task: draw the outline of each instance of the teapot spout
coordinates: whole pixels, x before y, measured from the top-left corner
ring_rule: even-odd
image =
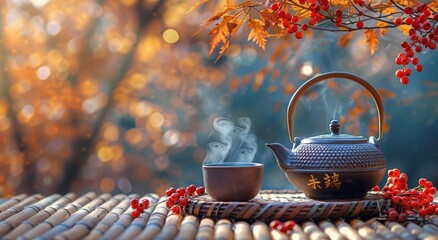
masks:
[[[292,151],[280,144],[276,143],[267,143],[266,146],[271,149],[275,157],[280,168],[283,172],[286,172],[289,166],[288,161],[288,159],[290,159],[292,152]]]

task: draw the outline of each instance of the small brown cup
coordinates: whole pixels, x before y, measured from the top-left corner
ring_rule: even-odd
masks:
[[[229,162],[227,163],[223,163],[207,164],[203,165],[203,178],[206,189],[209,195],[213,198],[219,201],[247,201],[255,197],[259,192],[262,184],[263,172],[263,164],[257,163],[235,162]]]

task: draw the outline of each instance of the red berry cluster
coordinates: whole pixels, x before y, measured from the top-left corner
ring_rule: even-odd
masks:
[[[412,70],[406,66],[412,64],[417,72],[421,72],[423,68],[415,54],[423,51],[423,48],[429,48],[430,50],[434,50],[438,41],[438,27],[433,28],[431,23],[432,19],[431,12],[426,4],[421,4],[414,8],[408,6],[404,8],[404,13],[405,17],[398,17],[394,19],[394,24],[397,26],[404,24],[411,26],[409,31],[410,41],[403,41],[400,46],[404,49],[404,53],[400,53],[395,60],[396,65],[404,66],[396,71],[395,74],[400,80],[401,84],[408,84]],[[433,21],[438,21],[438,12],[433,17]]]
[[[150,201],[147,199],[142,199],[140,202],[138,198],[133,198],[131,201],[131,206],[134,210],[132,213],[132,217],[137,218],[135,217],[139,217],[141,213],[143,213],[145,209],[149,208],[150,204]]]
[[[192,184],[185,188],[183,187],[176,189],[172,187],[166,190],[167,199],[154,205],[150,205],[149,199],[142,199],[141,202],[136,198],[131,199],[131,206],[134,210],[132,213],[132,217],[136,218],[140,216],[143,211],[151,206],[155,206],[159,204],[164,202],[166,203],[166,207],[170,209],[173,214],[180,214],[181,210],[181,207],[186,207],[188,203],[189,197],[193,197],[203,195],[205,192],[205,188],[201,186],[197,187]]]
[[[290,34],[295,34],[296,39],[302,39],[303,35],[302,31],[308,31],[309,26],[313,26],[319,22],[320,22],[326,17],[319,12],[323,11],[327,11],[329,8],[329,1],[327,0],[312,1],[306,0],[298,0],[301,5],[308,3],[308,8],[311,13],[310,18],[307,23],[300,24],[297,22],[301,19],[296,15],[293,15],[289,13],[282,9],[283,4],[279,3],[273,3],[270,8],[277,13],[277,17],[282,21],[282,25],[286,31]],[[301,32],[299,27],[301,27]]]
[[[302,33],[299,29],[297,23],[299,21],[299,17],[295,15],[293,16],[292,14],[288,13],[281,9],[281,11],[278,3],[273,3],[270,8],[275,12],[277,13],[277,16],[282,22],[283,27],[286,29],[289,34],[295,33],[295,37],[298,39],[302,39]],[[303,28],[303,29],[307,30],[307,26]]]
[[[353,2],[357,5],[361,7],[364,7],[365,5],[365,1],[361,0],[354,0]]]
[[[295,225],[295,221],[290,220],[285,222],[284,223],[278,220],[274,220],[270,222],[269,226],[273,229],[275,229],[287,234],[291,232],[289,231],[292,231]]]
[[[380,191],[385,199],[390,199],[395,207],[388,209],[387,216],[389,221],[396,221],[405,222],[409,216],[414,216],[418,215],[424,217],[434,214],[438,214],[438,204],[433,203],[433,195],[436,194],[437,190],[430,181],[424,178],[419,179],[419,186],[413,189],[408,189],[407,179],[408,180],[406,173],[401,173],[399,169],[396,168],[388,171],[388,180],[384,187],[380,190],[379,186],[372,187],[372,191]]]
[[[170,209],[174,214],[179,214],[180,212],[180,207],[184,207],[187,206],[188,202],[188,197],[195,196],[203,195],[205,192],[205,188],[201,186],[202,187],[196,187],[196,186],[192,184],[185,188],[183,187],[176,189],[172,187],[166,190],[166,194],[169,198],[166,201],[166,207]]]

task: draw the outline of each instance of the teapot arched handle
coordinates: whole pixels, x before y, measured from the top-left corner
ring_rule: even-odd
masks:
[[[349,73],[341,72],[329,72],[314,77],[307,81],[296,90],[291,99],[288,106],[288,115],[287,115],[289,135],[291,142],[294,143],[293,128],[293,113],[299,99],[303,93],[313,85],[321,81],[333,78],[342,78],[346,79],[351,80],[359,84],[369,91],[372,96],[377,108],[377,111],[379,119],[379,137],[376,139],[380,141],[383,135],[384,111],[383,104],[379,94],[373,86],[363,79],[355,75]]]

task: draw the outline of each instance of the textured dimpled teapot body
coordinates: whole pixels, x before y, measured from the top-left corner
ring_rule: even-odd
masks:
[[[343,138],[339,137],[335,138],[337,136],[341,136],[338,132],[334,132],[334,126],[339,126],[338,121],[334,120],[329,125],[332,134],[324,138],[324,135],[305,139],[302,141],[295,139],[295,146],[288,165],[294,169],[306,170],[310,169],[317,170],[328,170],[347,171],[351,169],[368,171],[374,169],[387,168],[383,154],[376,144],[369,143],[365,138],[348,135]],[[329,141],[331,137],[335,141]],[[375,141],[372,136],[372,141]]]
[[[359,198],[365,196],[370,189],[381,181],[386,171],[386,163],[382,152],[376,142],[382,137],[383,113],[383,106],[380,97],[375,89],[363,79],[351,74],[335,72],[317,76],[304,83],[295,93],[291,99],[288,109],[288,118],[289,136],[294,145],[291,151],[280,144],[274,143],[266,145],[272,150],[281,169],[289,181],[311,198],[322,199]],[[338,121],[334,120],[330,123],[329,128],[331,133],[323,135],[301,139],[293,136],[293,111],[301,94],[313,84],[323,80],[337,77],[352,80],[364,86],[372,95],[377,107],[379,119],[379,139],[372,137],[368,139],[361,136],[356,136],[345,134],[340,134],[340,125]]]

